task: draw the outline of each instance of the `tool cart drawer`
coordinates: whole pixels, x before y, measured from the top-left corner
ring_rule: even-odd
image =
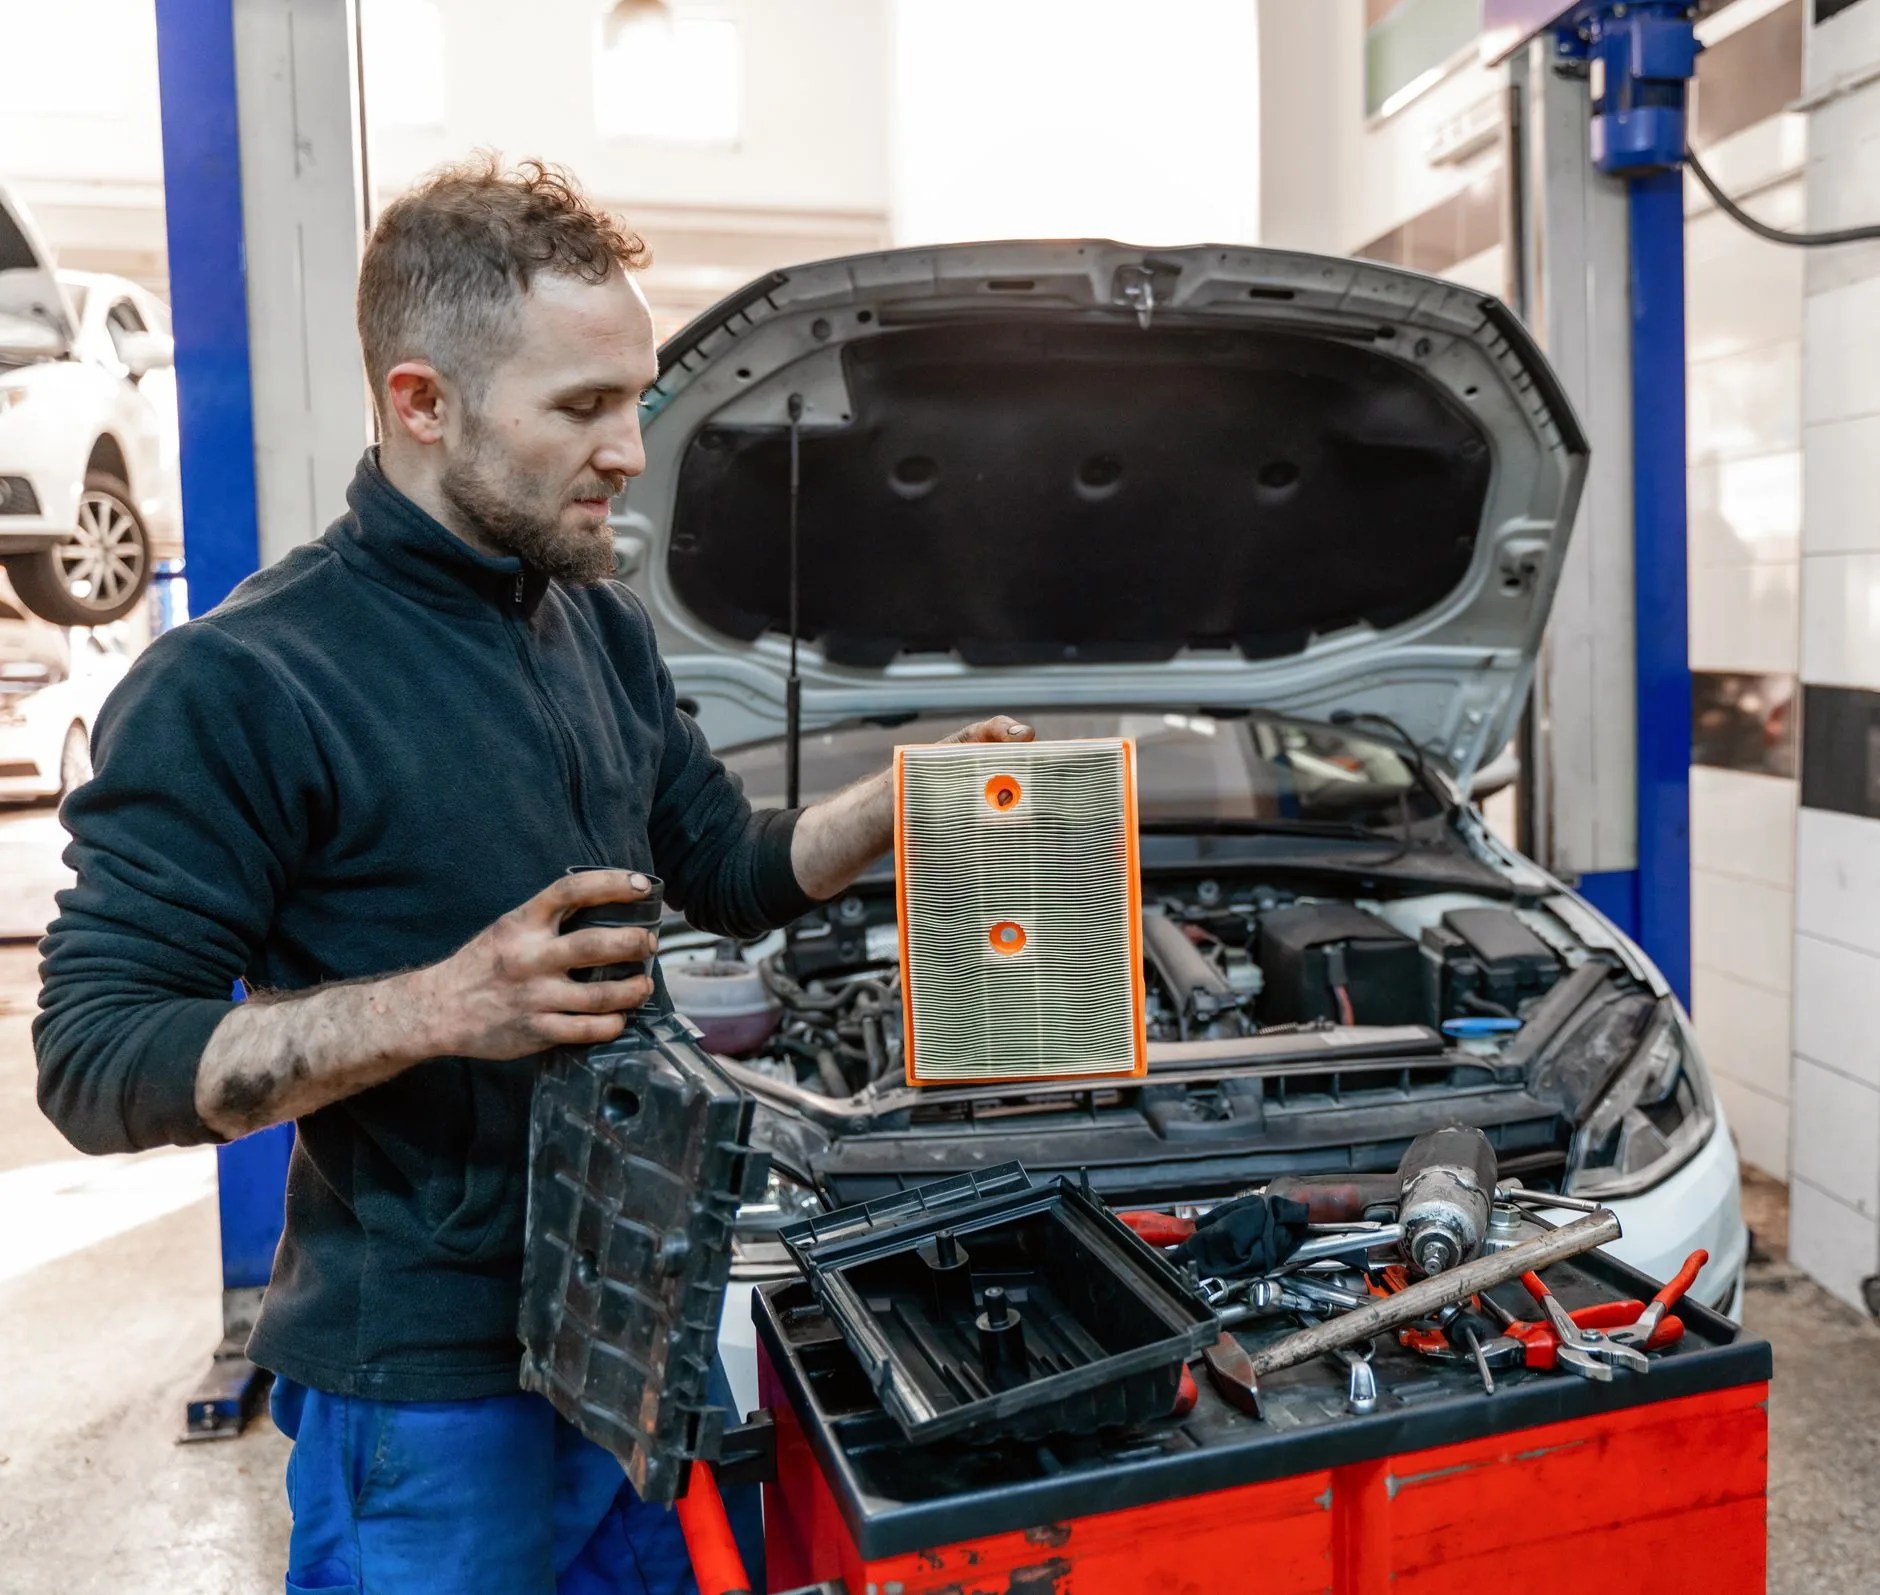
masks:
[[[1653,1357],[1651,1370],[1597,1382],[1539,1370],[1508,1371],[1486,1396],[1469,1364],[1435,1365],[1383,1336],[1374,1358],[1381,1399],[1371,1414],[1347,1412],[1345,1369],[1330,1357],[1266,1377],[1264,1421],[1235,1410],[1203,1379],[1192,1411],[1134,1430],[1046,1441],[914,1446],[876,1400],[852,1353],[802,1281],[763,1286],[755,1297],[762,1397],[776,1424],[776,1482],[765,1489],[769,1589],[825,1584],[858,1595],[1142,1595],[1155,1591],[1232,1595],[1403,1595],[1507,1587],[1540,1592],[1762,1591],[1765,1573],[1766,1399],[1770,1349],[1694,1303],[1684,1303],[1685,1339]],[[1655,1283],[1597,1251],[1547,1271],[1550,1285],[1569,1308],[1651,1294]],[[1266,1329],[1240,1335],[1252,1351],[1284,1330]],[[1528,1307],[1519,1285],[1497,1289],[1509,1307]]]

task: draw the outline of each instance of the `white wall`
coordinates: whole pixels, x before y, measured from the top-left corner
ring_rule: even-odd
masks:
[[[374,135],[375,187],[392,192],[432,165],[484,145],[515,159],[535,154],[570,166],[593,191],[642,205],[880,212],[887,206],[885,17],[881,0],[728,0],[718,8],[737,19],[743,36],[743,131],[734,145],[719,147],[604,138],[597,127],[591,62],[601,43],[600,0],[539,0],[522,12],[509,0],[445,0],[443,18],[445,118],[436,128],[380,127]],[[372,51],[382,23],[375,0],[361,0],[364,49]]]
[[[1690,664],[1695,671],[1794,674],[1798,663],[1803,261],[1802,252],[1758,239],[1715,209],[1693,179],[1687,186],[1687,338],[1689,469]],[[1744,1160],[1782,1179],[1789,1169],[1791,983],[1789,950],[1794,914],[1795,779],[1739,770],[1693,767],[1691,774],[1693,1009],[1701,1039]],[[1721,184],[1774,226],[1800,226],[1806,126],[1800,115],[1780,115],[1740,131],[1705,152],[1706,165]]]
[[[1147,8],[1134,0],[897,0],[892,7],[892,218],[895,241],[913,243],[996,237],[1101,236],[1144,244],[1252,241],[1261,223],[1257,21],[1253,0],[1184,0],[1179,8]]]
[[[0,0],[0,178],[24,198],[55,252],[67,266],[127,274],[161,294],[168,288],[161,195],[162,169],[153,0]]]
[[[1849,1302],[1859,1302],[1861,1280],[1880,1271],[1880,818],[1803,807],[1798,822],[1790,1250],[1795,1260]],[[1880,243],[1811,252],[1807,261],[1803,361],[1802,675],[1806,681],[1880,694],[1880,315]],[[1864,0],[1809,31],[1806,83],[1820,103],[1808,116],[1807,225],[1824,229],[1880,219],[1880,2]],[[1872,775],[1872,748],[1827,748],[1823,755],[1856,761]]]

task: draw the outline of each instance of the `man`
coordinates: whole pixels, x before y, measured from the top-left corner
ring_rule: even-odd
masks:
[[[296,1120],[283,1236],[250,1353],[278,1375],[274,1412],[295,1445],[287,1481],[295,1517],[288,1590],[528,1592],[687,1588],[670,1513],[637,1504],[616,1462],[517,1387],[517,1321],[532,1059],[548,1047],[611,1041],[650,992],[648,979],[579,983],[571,969],[646,957],[656,939],[640,929],[558,930],[570,910],[639,896],[657,871],[671,903],[708,930],[746,937],[785,923],[840,890],[891,843],[891,794],[885,774],[802,811],[754,813],[676,699],[644,609],[613,576],[608,501],[644,466],[637,402],[657,372],[652,320],[633,276],[645,249],[551,168],[447,170],[386,208],[362,258],[357,319],[383,443],[360,462],[344,517],[202,618],[156,641],[107,705],[96,730],[96,776],[64,808],[77,880],[48,934],[36,1035],[42,1107],[78,1148],[101,1153],[222,1139]],[[957,740],[1027,740],[1032,732],[1003,718],[968,727]]]

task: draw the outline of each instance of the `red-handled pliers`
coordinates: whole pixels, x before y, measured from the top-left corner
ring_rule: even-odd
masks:
[[[1131,1210],[1118,1212],[1117,1217],[1140,1238],[1152,1246],[1165,1249],[1175,1247],[1188,1239],[1196,1232],[1193,1221],[1170,1214],[1152,1210]]]
[[[1688,1291],[1709,1259],[1708,1251],[1699,1249],[1692,1252],[1672,1279],[1666,1283],[1632,1321],[1613,1332],[1611,1338],[1640,1349],[1654,1349],[1675,1339],[1682,1333],[1682,1322],[1667,1313]],[[1678,1324],[1677,1334],[1666,1336],[1666,1329],[1673,1324]]]

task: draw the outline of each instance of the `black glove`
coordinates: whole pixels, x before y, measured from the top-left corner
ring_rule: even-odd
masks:
[[[1236,1278],[1267,1274],[1285,1262],[1303,1242],[1310,1209],[1303,1203],[1287,1198],[1254,1194],[1221,1204],[1196,1221],[1195,1233],[1173,1250],[1176,1257],[1193,1268],[1201,1277]]]

